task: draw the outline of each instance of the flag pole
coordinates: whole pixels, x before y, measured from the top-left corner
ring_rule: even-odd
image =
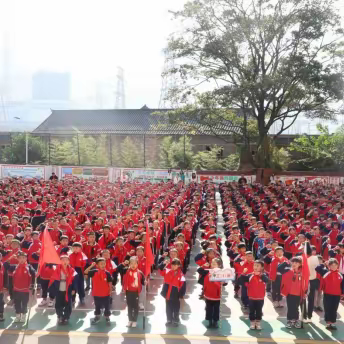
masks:
[[[145,329],[146,321],[146,304],[147,288],[147,281],[144,287],[144,306],[143,321],[143,329]]]
[[[219,313],[219,328],[222,329],[222,296],[223,282],[220,282],[220,298]]]

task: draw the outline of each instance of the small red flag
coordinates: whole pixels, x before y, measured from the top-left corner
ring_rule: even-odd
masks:
[[[61,260],[56,251],[51,237],[47,228],[46,228],[43,233],[42,240],[42,245],[40,254],[38,272],[38,277],[40,274],[41,268],[42,268],[44,264],[48,263],[49,264],[61,264]]]
[[[150,243],[150,239],[148,222],[147,221],[146,230],[145,246],[146,264],[146,271],[144,272],[146,277],[150,274],[151,270],[151,267],[154,263],[154,258],[151,247]]]

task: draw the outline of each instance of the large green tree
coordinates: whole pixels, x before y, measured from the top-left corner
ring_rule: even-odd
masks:
[[[238,154],[231,154],[224,158],[221,157],[221,152],[222,148],[215,145],[209,150],[205,151],[201,151],[195,154],[192,159],[192,164],[194,169],[205,170],[238,170],[239,158]]]
[[[170,121],[184,123],[186,128],[192,133],[201,131],[216,135],[228,133],[239,135],[247,153],[252,142],[258,149],[255,164],[262,167],[271,166],[271,150],[269,136],[272,126],[275,128],[274,139],[293,125],[300,114],[313,118],[333,119],[338,112],[335,105],[343,96],[343,77],[341,73],[341,64],[343,60],[343,31],[336,0],[189,0],[183,10],[174,13],[175,18],[181,23],[180,30],[171,36],[168,43],[169,56],[174,59],[174,67],[168,72],[178,78],[178,86],[171,91],[169,97],[180,105],[180,109],[169,113]],[[254,121],[258,132],[258,137],[250,138],[250,121]],[[240,115],[233,114],[232,107],[241,110]],[[227,124],[233,122],[232,128]]]
[[[342,126],[338,128],[336,132],[330,134],[328,127],[319,124],[317,127],[320,135],[303,135],[292,142],[289,149],[294,155],[293,164],[294,169],[322,171],[339,170],[343,169],[344,165],[344,157],[343,153],[344,141],[344,127]]]
[[[109,166],[110,160],[108,142],[106,135],[92,136],[77,135],[68,140],[69,139],[55,139],[51,141],[50,148],[50,161],[52,164],[71,165],[79,165],[102,166]]]
[[[173,140],[172,136],[167,136],[163,138],[160,147],[159,162],[158,167],[165,168],[177,168],[188,169],[192,168],[192,158],[193,154],[192,149],[191,138],[187,136],[182,136],[177,140]]]
[[[12,135],[11,141],[11,145],[5,147],[2,153],[2,161],[6,163],[19,164],[25,164],[26,160],[26,133],[19,133],[21,134]],[[42,164],[46,163],[46,148],[44,142],[38,137],[33,136],[28,134],[28,162],[31,164]]]
[[[130,137],[127,136],[120,145],[120,153],[121,161],[120,163],[122,167],[130,167],[128,168],[142,167],[143,163],[142,164],[138,148],[135,144]]]

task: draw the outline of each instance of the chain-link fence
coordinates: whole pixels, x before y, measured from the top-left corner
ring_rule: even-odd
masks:
[[[9,164],[35,164],[58,165],[89,166],[106,166],[148,168],[188,167],[191,162],[191,147],[190,140],[187,136],[179,135],[166,136],[147,134],[128,135],[108,134],[99,134],[85,135],[81,134],[69,135],[48,135],[40,136],[27,133],[13,133],[4,135],[1,142],[0,163]],[[174,156],[174,162],[171,156],[172,153]]]

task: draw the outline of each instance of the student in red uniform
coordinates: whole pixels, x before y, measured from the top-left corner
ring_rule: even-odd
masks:
[[[118,265],[117,269],[123,276],[123,289],[126,294],[126,298],[128,309],[128,315],[129,321],[127,327],[137,327],[137,320],[139,308],[139,295],[141,291],[144,284],[144,277],[143,273],[138,268],[138,261],[137,257],[130,257],[129,261],[125,260],[122,264]]]
[[[286,327],[289,328],[295,327],[296,328],[301,328],[301,323],[299,319],[299,308],[301,305],[305,296],[307,290],[304,290],[302,284],[302,258],[298,256],[299,257],[294,257],[290,260],[291,264],[285,262],[279,265],[277,271],[281,273],[282,275],[281,293],[286,297],[287,305],[287,323]]]
[[[142,246],[138,246],[136,249],[136,255],[138,259],[138,269],[143,272],[146,271],[146,258],[144,255],[144,247]],[[144,309],[144,303],[143,305],[144,297],[144,291],[143,289],[139,295],[139,309],[142,310]]]
[[[84,277],[84,270],[88,259],[86,255],[82,252],[82,244],[77,242],[75,242],[72,246],[73,253],[69,256],[70,260],[70,264],[74,269],[76,272],[78,276],[77,281],[77,292],[79,296],[80,304],[83,305],[85,304],[84,300],[85,296]],[[73,303],[75,303],[75,298],[76,294],[74,295],[73,296]]]
[[[112,278],[112,288],[113,292],[116,288],[117,280],[117,267],[115,263],[111,260],[111,255],[109,250],[108,249],[104,249],[101,254],[102,258],[104,258],[106,263],[105,269],[109,272]],[[112,297],[110,297],[110,305],[112,302]]]
[[[220,303],[222,291],[222,286],[223,282],[214,282],[210,281],[210,277],[209,272],[211,271],[200,267],[197,271],[201,276],[204,276],[203,284],[204,288],[204,297],[206,304],[206,319],[209,323],[208,328],[218,328],[218,324],[220,312]],[[211,269],[220,268],[220,270],[223,266],[220,258],[214,258],[211,263],[210,267]]]
[[[42,293],[42,300],[40,304],[38,306],[43,307],[47,305],[49,307],[53,307],[54,303],[54,297],[50,291],[49,294],[49,299],[48,296],[48,292],[50,279],[53,274],[56,267],[52,264],[44,264],[41,268],[40,270],[39,281],[41,285]],[[39,255],[38,258],[39,260]]]
[[[87,256],[87,261],[86,268],[92,264],[100,253],[100,247],[96,241],[96,236],[94,232],[89,232],[87,235],[88,239],[87,241],[83,243],[82,248],[83,253]],[[90,279],[91,278],[87,277],[86,282],[86,286],[85,290],[86,292],[90,290]]]
[[[5,263],[5,268],[13,273],[13,296],[16,314],[16,317],[14,321],[18,323],[21,322],[25,323],[26,319],[27,307],[29,299],[29,290],[31,282],[31,276],[35,276],[35,271],[31,265],[27,264],[27,254],[23,252],[18,252],[17,256],[18,260],[18,264],[13,265],[8,262]]]
[[[243,274],[246,275],[246,274],[250,274],[253,272],[254,262],[253,255],[251,251],[247,251],[244,257],[239,257],[235,259],[235,263],[240,266],[241,271],[240,276]],[[249,306],[249,299],[247,293],[247,288],[245,283],[241,283],[241,300],[244,308],[248,308]]]
[[[110,231],[110,227],[109,225],[105,225],[103,228],[103,234],[100,238],[98,242],[99,245],[102,250],[107,248],[114,240],[115,239],[113,235]]]
[[[20,251],[19,252],[20,243],[18,240],[14,239],[12,240],[11,240],[9,249],[1,251],[3,259],[3,261],[10,264],[11,265],[16,265],[19,263],[17,255]],[[13,272],[10,270],[6,269],[5,274],[6,276],[7,274],[8,282],[8,290],[10,297],[10,301],[9,305],[13,305],[14,301],[13,282]]]
[[[92,294],[94,299],[95,311],[94,313],[95,317],[91,322],[93,325],[98,323],[100,321],[101,311],[104,308],[104,315],[107,325],[110,325],[110,314],[111,316],[110,307],[110,301],[112,286],[112,278],[110,272],[106,270],[106,262],[105,258],[98,258],[97,261],[92,263],[91,266],[86,269],[85,272],[92,280]]]
[[[322,264],[317,267],[316,270],[322,277],[322,285],[324,294],[323,298],[324,308],[324,317],[327,324],[326,328],[330,330],[337,330],[335,323],[336,323],[338,306],[339,306],[340,300],[341,295],[344,294],[344,287],[343,276],[338,270],[339,264],[336,258],[331,258],[328,262],[328,269]]]
[[[283,248],[278,246],[275,250],[275,256],[273,257],[269,256],[269,255],[264,257],[264,261],[267,263],[270,263],[270,279],[272,282],[272,298],[273,304],[275,308],[282,308],[283,306],[281,302],[282,301],[281,288],[282,275],[277,270],[279,265],[283,263],[284,262],[288,262],[288,260],[283,254]]]
[[[35,259],[34,254],[35,253],[40,251],[41,247],[41,243],[39,239],[39,232],[34,231],[31,235],[32,236],[32,240],[29,247],[27,253],[26,251],[28,258],[28,262],[35,270],[37,273],[38,264],[38,260]],[[34,276],[32,279],[32,286],[34,283]]]
[[[3,292],[4,284],[4,267],[2,261],[2,256],[0,252],[0,322],[2,322],[5,320],[4,317],[4,296]]]
[[[253,273],[246,275],[244,274],[239,277],[241,281],[247,284],[247,290],[249,301],[249,318],[251,322],[250,329],[254,329],[261,330],[262,310],[264,303],[264,299],[266,291],[266,284],[269,280],[268,276],[264,272],[264,263],[261,261],[255,261],[254,264]]]
[[[164,268],[164,264],[159,265],[160,270],[160,274],[164,277],[164,282],[161,294],[166,300],[166,311],[167,321],[166,326],[178,327],[180,322],[179,316],[180,304],[180,299],[184,297],[186,291],[186,287],[185,278],[182,272],[181,267],[181,263],[179,259],[175,258],[171,263],[171,269]]]

